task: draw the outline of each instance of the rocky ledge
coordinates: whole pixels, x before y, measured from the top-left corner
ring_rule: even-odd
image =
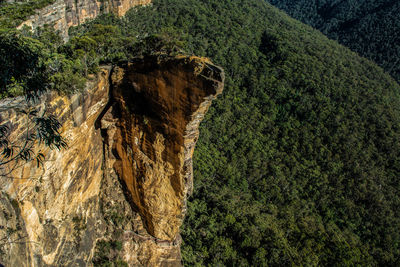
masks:
[[[54,3],[42,9],[36,11],[36,14],[29,17],[29,19],[24,22],[18,27],[19,29],[25,26],[31,27],[33,29],[47,25],[53,26],[55,30],[60,31],[62,37],[66,40],[68,39],[68,31],[69,27],[79,25],[90,19],[93,19],[102,14],[111,13],[120,16],[124,16],[127,11],[133,7],[141,5],[147,5],[151,3],[151,0],[55,0]]]
[[[87,266],[111,263],[125,263],[131,266],[181,266],[179,229],[185,216],[186,198],[192,189],[192,156],[199,133],[198,127],[213,99],[223,91],[224,72],[205,58],[174,56],[141,58],[115,67],[104,68],[93,81],[89,83],[87,91],[70,96],[59,95],[53,92],[43,96],[37,107],[52,112],[62,124],[62,135],[67,139],[68,148],[60,151],[41,148],[46,157],[43,167],[37,167],[35,163],[28,163],[9,172],[6,167],[2,169],[1,187],[0,204],[0,240],[8,240],[0,245],[0,262],[8,266]],[[20,118],[13,109],[0,114],[2,122],[10,124],[11,134],[16,139],[22,132]]]

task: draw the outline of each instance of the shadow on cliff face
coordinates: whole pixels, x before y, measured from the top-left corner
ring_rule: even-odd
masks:
[[[112,156],[108,154],[109,138],[108,129],[102,126],[102,122],[109,120],[114,121],[121,119],[122,115],[119,105],[115,101],[113,97],[113,84],[111,78],[113,74],[113,68],[111,68],[109,78],[109,92],[108,101],[106,105],[97,118],[95,122],[95,129],[99,129],[103,140],[103,154],[102,152],[104,173],[108,173],[105,166],[107,166],[106,161],[111,156],[118,160],[121,160],[116,150],[112,148],[111,151]],[[131,207],[134,212],[139,212],[138,208],[133,201],[132,197],[130,195],[126,182],[118,175],[118,179],[121,185],[123,193],[125,197],[125,200],[129,203]],[[130,99],[135,99],[134,97]]]
[[[192,186],[192,163],[191,159],[195,144],[198,138],[198,127],[213,99],[222,92],[224,77],[223,71],[214,65],[207,59],[194,57],[180,56],[172,57],[148,57],[121,64],[113,68],[110,80],[110,100],[96,121],[96,127],[101,129],[104,145],[103,153],[106,161],[112,162],[112,168],[117,175],[124,190],[125,197],[132,207],[140,213],[148,233],[161,240],[173,240],[177,237],[186,207],[186,197]]]

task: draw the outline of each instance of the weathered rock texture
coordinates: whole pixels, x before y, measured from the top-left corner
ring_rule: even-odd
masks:
[[[113,96],[115,103],[115,117],[120,117],[111,136],[113,149],[116,160],[113,167],[126,186],[129,192],[129,196],[144,219],[146,227],[149,233],[157,238],[171,241],[176,237],[183,219],[183,214],[185,197],[192,186],[192,154],[199,134],[198,127],[212,101],[222,90],[221,82],[223,79],[221,70],[205,61],[198,58],[172,59],[157,64],[157,58],[131,62],[123,67],[116,67],[112,76]]]
[[[13,171],[9,177],[1,176],[0,215],[0,263],[10,266],[88,266],[111,262],[126,262],[130,266],[181,266],[179,228],[184,217],[186,197],[192,186],[192,155],[198,135],[198,126],[213,99],[223,90],[223,71],[204,59],[184,57],[166,57],[141,59],[113,68],[104,68],[90,84],[85,92],[69,96],[61,96],[55,93],[48,93],[37,106],[52,112],[62,123],[62,135],[68,140],[68,149],[58,150],[41,149],[47,157],[42,168],[33,163],[26,164]],[[10,123],[13,139],[22,133],[20,116],[11,110],[0,114],[2,122]],[[6,167],[0,171],[7,173]]]
[[[93,19],[101,14],[112,13],[122,17],[132,7],[140,5],[145,5],[151,3],[151,0],[72,0],[56,0],[55,3],[37,11],[35,15],[31,16],[28,20],[21,24],[18,28],[21,28],[25,25],[33,28],[42,27],[45,25],[53,25],[55,29],[60,31],[65,40],[68,36],[68,31],[69,27],[79,25],[89,19]]]

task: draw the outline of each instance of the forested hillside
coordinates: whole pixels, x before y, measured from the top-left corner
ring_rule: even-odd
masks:
[[[399,86],[378,67],[312,29],[296,22],[262,1],[178,0],[156,0],[153,7],[130,12],[125,20],[119,21],[121,31],[129,35],[162,32],[168,32],[184,41],[186,50],[201,56],[207,56],[225,68],[227,76],[225,93],[213,106],[202,125],[200,138],[195,154],[195,192],[189,204],[189,212],[183,230],[183,253],[186,266],[199,265],[277,265],[281,266],[294,265],[395,265],[399,265],[400,217],[400,109]]]
[[[269,0],[267,1],[285,11],[293,17],[318,29],[331,38],[337,40],[344,45],[359,53],[359,54],[375,61],[400,82],[400,1],[394,0],[324,0],[320,1],[308,0]]]
[[[28,33],[13,34],[3,31],[9,45],[34,55],[40,73],[49,74],[45,78],[48,84],[68,93],[74,83],[77,91],[84,76],[96,71],[98,64],[125,60],[133,56],[161,50],[178,52],[180,47],[190,54],[210,57],[212,61],[226,69],[226,83],[224,93],[212,106],[201,126],[200,137],[194,154],[195,188],[188,205],[188,212],[182,232],[184,242],[182,248],[184,263],[188,266],[318,266],[400,266],[400,86],[378,66],[326,37],[319,32],[291,18],[262,0],[153,0],[153,6],[131,10],[122,20],[109,15],[98,18],[91,23],[71,30],[72,37],[69,43],[55,45],[50,40],[55,36],[46,31],[32,36]],[[13,81],[8,74],[2,81],[12,89]],[[3,51],[3,57],[9,61],[13,60]],[[4,91],[4,95],[14,95],[13,91]],[[76,81],[67,79],[72,75]],[[31,79],[22,75],[22,79]]]

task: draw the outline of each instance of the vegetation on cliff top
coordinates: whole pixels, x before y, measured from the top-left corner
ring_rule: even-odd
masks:
[[[22,95],[32,98],[49,89],[57,90],[68,93],[80,90],[85,87],[86,75],[90,72],[97,70],[97,68],[87,63],[86,59],[80,50],[76,50],[76,54],[81,56],[69,57],[60,50],[62,42],[60,37],[56,34],[48,29],[43,30],[34,34],[28,31],[21,32],[10,29],[0,29],[0,59],[2,63],[0,66],[0,98]]]
[[[148,42],[142,42],[136,37],[157,34],[156,47],[160,47],[157,37],[167,41],[167,47],[181,45],[190,53],[211,58],[213,62],[224,67],[226,74],[225,93],[212,105],[200,129],[201,133],[195,153],[195,192],[188,204],[188,213],[182,231],[184,242],[182,249],[184,262],[189,265],[207,266],[326,265],[332,266],[367,265],[395,266],[400,264],[400,101],[400,86],[380,68],[307,26],[294,20],[261,0],[155,0],[152,7],[132,9],[123,20],[107,15],[71,31],[71,41],[65,45],[52,46],[46,35],[28,36],[26,32],[18,37],[31,42],[39,42],[57,57],[39,56],[59,66],[61,75],[71,66],[71,73],[80,77],[95,70],[99,62],[115,62],[145,52]]]
[[[342,1],[332,0],[315,1],[311,0],[267,0],[272,4],[284,10],[293,17],[318,29],[331,38],[337,40],[342,44],[357,52],[361,55],[375,61],[396,79],[400,81],[400,41],[400,1],[394,0],[346,0]]]
[[[31,0],[25,1],[7,2],[3,0],[0,0],[0,28],[14,28],[18,26],[31,15],[34,15],[36,10],[43,8],[55,2],[54,0]]]

